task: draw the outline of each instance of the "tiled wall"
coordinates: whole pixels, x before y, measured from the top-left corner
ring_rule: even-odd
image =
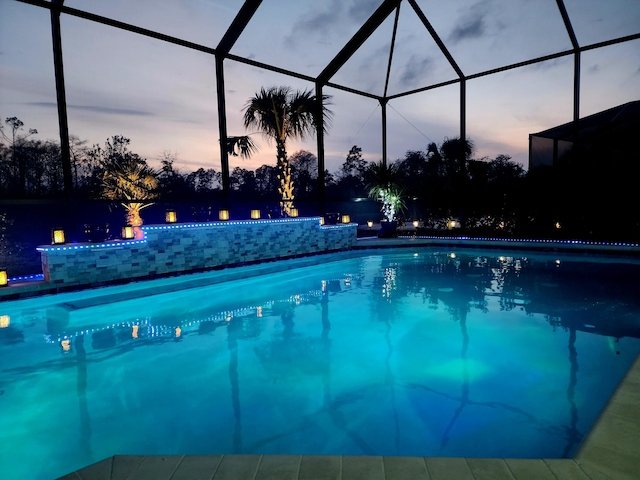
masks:
[[[79,244],[40,247],[43,271],[46,281],[61,285],[74,285],[93,284],[127,279],[193,271],[241,263],[276,259],[313,253],[348,249],[356,244],[356,224],[320,226],[318,217],[293,219],[158,225],[144,226],[145,239],[134,241],[114,241],[101,244]]]

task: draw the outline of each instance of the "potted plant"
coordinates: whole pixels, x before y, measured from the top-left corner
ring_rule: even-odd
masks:
[[[377,199],[381,202],[381,212],[383,216],[381,223],[381,229],[378,235],[380,237],[395,237],[397,226],[397,214],[401,212],[405,207],[404,198],[404,192],[399,183],[397,166],[393,164],[388,165],[382,161],[371,164],[367,172],[368,179],[367,188],[369,197]]]

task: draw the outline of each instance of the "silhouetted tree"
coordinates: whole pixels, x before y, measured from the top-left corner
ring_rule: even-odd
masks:
[[[27,138],[38,133],[36,129],[29,129],[27,134],[18,133],[23,130],[24,124],[21,120],[16,117],[6,117],[5,124],[9,126],[9,133],[7,134],[4,126],[0,124],[0,134],[4,140],[8,142],[9,155],[10,159],[8,171],[11,183],[10,187],[15,193],[22,197],[26,192],[26,169],[27,156],[24,148]]]
[[[277,189],[278,187],[277,168],[269,165],[263,165],[255,170],[256,191],[265,199],[270,200],[274,200],[278,199]]]
[[[301,150],[290,156],[290,162],[293,182],[295,186],[295,196],[304,200],[311,197],[317,183],[318,171],[318,158],[312,153],[305,150]]]
[[[365,176],[368,164],[362,157],[362,149],[355,145],[350,150],[344,162],[336,174],[336,186],[341,198],[359,197],[366,196],[367,192],[365,186],[366,181]]]

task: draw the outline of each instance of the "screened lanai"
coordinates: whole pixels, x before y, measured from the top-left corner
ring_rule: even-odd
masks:
[[[422,150],[430,143],[457,136],[474,140],[478,160],[504,154],[526,167],[528,163],[528,135],[634,100],[640,96],[640,5],[632,0],[571,0],[509,1],[359,0],[316,2],[293,0],[190,0],[178,1],[4,0],[0,3],[1,76],[0,103],[3,117],[17,116],[41,138],[60,141],[67,189],[71,188],[69,136],[94,145],[117,133],[132,139],[132,148],[156,165],[170,151],[183,171],[212,167],[222,172],[224,190],[229,192],[229,170],[276,163],[274,148],[256,132],[245,132],[241,113],[248,99],[263,86],[285,85],[329,96],[334,121],[325,135],[288,145],[289,152],[305,149],[318,156],[320,186],[325,172],[337,169],[353,145],[361,146],[365,160],[393,161],[409,150]],[[223,146],[227,136],[253,134],[261,149],[250,161],[228,156]]]

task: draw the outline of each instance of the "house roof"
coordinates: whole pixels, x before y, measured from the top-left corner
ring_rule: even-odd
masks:
[[[640,128],[640,100],[620,105],[582,118],[577,122],[577,140],[584,143],[595,143],[631,135],[636,136]],[[572,142],[576,140],[576,126],[573,122],[569,122],[531,135],[532,136]]]

